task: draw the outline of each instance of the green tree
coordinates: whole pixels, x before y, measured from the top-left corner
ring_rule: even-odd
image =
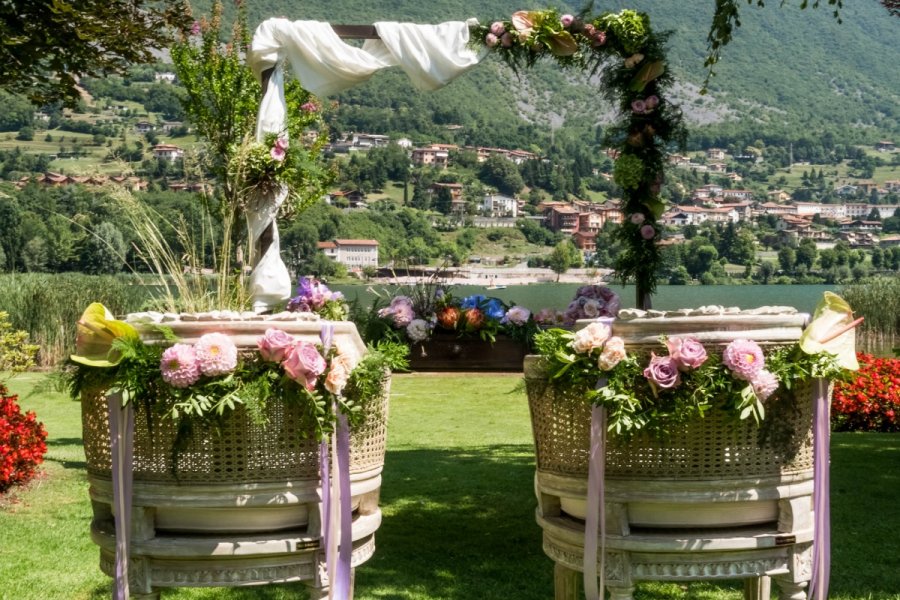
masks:
[[[580,252],[570,240],[563,240],[556,245],[547,260],[548,267],[557,275],[557,283],[561,275],[571,268],[581,265],[581,257]]]
[[[90,274],[112,274],[120,272],[125,262],[125,256],[128,249],[121,232],[117,226],[105,220],[97,226],[96,230],[86,237],[81,254],[81,270]]]
[[[763,261],[759,266],[757,272],[757,276],[760,281],[764,284],[769,284],[776,271],[775,265],[769,261]]]
[[[33,237],[26,242],[22,250],[22,261],[26,270],[30,272],[43,272],[47,270],[48,254],[46,240],[42,237]]]
[[[156,62],[154,51],[168,46],[171,40],[172,27],[183,29],[190,23],[190,12],[180,0],[153,2],[142,0],[30,0],[26,2],[0,0],[0,81],[3,88],[9,91],[26,94],[31,101],[41,105],[61,101],[74,108],[81,98],[76,86],[78,79],[115,73],[124,74],[132,64]]]
[[[695,238],[690,245],[689,250],[685,258],[685,267],[693,278],[700,278],[702,274],[711,271],[714,265],[718,264],[718,252],[713,244],[703,243],[703,238]]]
[[[815,242],[811,239],[803,239],[800,242],[796,251],[796,265],[805,265],[807,270],[811,270],[816,262],[818,251]]]
[[[779,265],[784,273],[792,273],[794,270],[796,265],[797,259],[796,251],[791,247],[785,246],[779,250],[778,257]]]
[[[525,185],[516,165],[511,161],[499,155],[492,155],[483,163],[479,173],[479,177],[483,183],[497,188],[499,192],[511,196],[517,195]]]

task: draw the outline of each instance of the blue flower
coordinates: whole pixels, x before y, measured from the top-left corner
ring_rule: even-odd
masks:
[[[476,308],[480,308],[483,302],[485,302],[486,298],[484,295],[477,294],[466,297],[462,300],[461,304],[461,308],[465,309]]]
[[[502,319],[505,315],[505,311],[502,302],[496,298],[492,298],[483,304],[482,310],[489,319],[496,320]]]

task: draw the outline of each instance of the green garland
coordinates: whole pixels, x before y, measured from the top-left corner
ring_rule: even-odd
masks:
[[[617,258],[615,266],[617,277],[624,283],[635,281],[638,307],[649,307],[649,296],[656,290],[656,277],[662,261],[658,245],[661,236],[658,221],[666,207],[660,196],[668,148],[674,145],[683,145],[686,133],[680,109],[667,100],[666,94],[673,81],[665,52],[666,33],[653,32],[648,15],[631,10],[597,15],[562,15],[552,10],[516,12],[510,19],[472,27],[473,44],[487,46],[517,71],[522,66],[531,66],[544,57],[553,58],[560,66],[584,69],[592,74],[601,72],[602,93],[620,110],[617,122],[607,129],[605,144],[614,151],[616,158],[615,182],[622,187],[624,222],[616,234],[625,249]]]

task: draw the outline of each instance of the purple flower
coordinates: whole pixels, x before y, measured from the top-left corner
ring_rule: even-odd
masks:
[[[693,338],[685,338],[673,337],[666,340],[666,345],[672,358],[677,364],[679,370],[683,371],[699,368],[707,359],[707,354],[703,345],[697,340]]]
[[[283,162],[286,156],[286,153],[284,149],[278,146],[273,146],[270,152],[270,155],[273,160],[277,162]]]
[[[386,317],[391,319],[395,327],[400,328],[406,328],[412,321],[415,317],[412,301],[409,297],[403,296],[395,296],[388,307],[379,310],[378,315],[381,317]]]
[[[221,375],[233,371],[237,365],[237,349],[233,341],[226,334],[215,332],[201,336],[195,345],[196,356],[202,373],[207,376]]]
[[[565,29],[571,26],[575,19],[573,15],[569,14],[563,14],[560,19],[561,24]]]
[[[199,35],[201,32],[201,26],[199,22],[200,21],[195,21],[192,23],[191,30],[191,35]]]
[[[775,375],[768,370],[762,369],[756,375],[750,382],[756,395],[760,401],[764,401],[770,397],[779,387],[779,381]]]
[[[160,367],[163,380],[177,388],[187,388],[199,379],[201,372],[194,347],[187,344],[177,343],[164,351],[161,358]]]
[[[317,310],[321,308],[329,301],[338,301],[343,299],[343,295],[339,292],[333,292],[324,284],[314,278],[300,277],[298,284],[297,295],[288,302],[287,310],[295,312],[308,312]]]
[[[754,341],[745,339],[735,339],[726,348],[723,354],[723,362],[733,373],[735,377],[748,381],[752,381],[759,372],[763,370],[765,365],[763,352],[759,345]]]
[[[630,222],[635,225],[640,225],[644,222],[646,217],[643,213],[637,212],[630,215],[629,218]]]
[[[492,33],[488,33],[485,37],[485,44],[489,47],[493,48],[493,47],[497,46],[500,40],[496,35]]]
[[[658,356],[651,352],[651,360],[649,364],[645,369],[643,373],[648,380],[657,387],[664,389],[668,389],[673,388],[680,384],[680,374],[676,361],[670,356]]]
[[[631,108],[634,114],[644,114],[647,110],[647,106],[645,101],[641,99],[635,99],[631,104]]]
[[[315,387],[317,378],[324,372],[327,366],[326,362],[314,344],[299,340],[295,345],[288,349],[282,365],[289,377],[299,383],[304,384],[307,389],[312,391]]]
[[[503,23],[499,21],[491,23],[490,29],[490,33],[496,36],[501,36],[506,33],[506,29]]]
[[[642,238],[646,240],[650,240],[654,238],[656,234],[656,232],[653,226],[649,224],[644,224],[640,229],[640,234]]]

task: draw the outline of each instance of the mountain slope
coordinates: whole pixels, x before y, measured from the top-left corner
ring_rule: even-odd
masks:
[[[839,131],[861,137],[900,135],[900,71],[895,64],[900,44],[900,19],[891,16],[874,0],[845,3],[840,25],[827,8],[801,10],[796,6],[742,6],[741,23],[734,40],[726,49],[705,97],[697,93],[706,75],[703,63],[712,8],[709,2],[674,2],[670,0],[607,0],[595,9],[616,10],[626,7],[646,11],[657,29],[670,30],[671,60],[681,82],[677,96],[692,124],[732,122],[732,127],[765,131]],[[378,75],[371,83],[341,97],[342,105],[370,108],[372,103],[409,103],[444,112],[447,123],[457,116],[467,126],[488,127],[480,137],[494,137],[525,119],[541,127],[564,125],[579,128],[608,121],[609,107],[597,100],[597,91],[580,72],[562,72],[549,62],[517,77],[494,60],[425,100],[398,76]],[[399,0],[384,0],[374,4],[334,0],[308,0],[301,5],[283,0],[260,0],[250,3],[251,26],[270,16],[359,24],[383,20],[436,22],[476,17],[485,22],[509,16],[516,9],[543,6],[507,0],[487,3],[468,0],[447,0],[437,3],[411,3]],[[193,2],[199,15],[209,7],[208,0]],[[577,12],[579,4],[568,2],[570,11]]]

